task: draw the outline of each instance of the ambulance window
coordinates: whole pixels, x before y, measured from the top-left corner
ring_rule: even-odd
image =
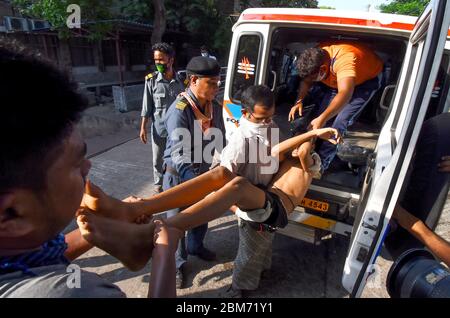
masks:
[[[258,71],[258,60],[261,43],[261,36],[258,34],[245,34],[240,37],[236,57],[232,78],[231,93],[231,97],[233,101],[239,101],[242,93],[246,88],[256,83],[256,75]]]

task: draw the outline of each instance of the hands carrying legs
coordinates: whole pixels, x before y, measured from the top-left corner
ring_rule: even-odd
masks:
[[[231,173],[226,168],[218,167],[194,179],[147,199],[139,199],[135,197],[130,197],[123,201],[114,198],[107,195],[99,188],[88,181],[82,203],[82,208],[78,215],[77,220],[81,233],[86,241],[104,250],[121,261],[125,266],[134,271],[142,269],[151,257],[153,246],[153,236],[155,224],[148,221],[154,213],[165,211],[172,208],[191,205],[201,200],[207,195],[221,188],[236,176]],[[184,231],[188,223],[183,216],[179,216],[173,225]],[[196,221],[202,219],[207,221],[212,218],[205,211],[197,218],[187,217]],[[227,211],[225,207],[221,213]]]

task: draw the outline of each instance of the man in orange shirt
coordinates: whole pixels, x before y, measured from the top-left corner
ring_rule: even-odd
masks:
[[[289,121],[294,120],[296,114],[302,117],[294,129],[294,135],[307,129],[316,129],[324,127],[334,127],[343,135],[382,84],[383,62],[370,48],[358,43],[350,43],[338,42],[336,43],[320,43],[318,47],[307,49],[298,57],[297,68],[302,79],[299,90],[299,96],[289,115]],[[316,149],[322,160],[322,171],[327,169],[334,158],[336,153],[336,146],[328,142],[321,142],[316,145]],[[312,106],[303,108],[303,101],[308,94],[309,99],[307,104]],[[310,144],[311,149],[313,140]]]

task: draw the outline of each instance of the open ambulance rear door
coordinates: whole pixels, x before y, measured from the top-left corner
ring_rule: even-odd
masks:
[[[375,261],[380,251],[383,242],[388,230],[388,225],[400,192],[404,184],[405,178],[426,113],[444,49],[450,22],[450,3],[444,0],[435,0],[430,3],[418,19],[410,37],[400,76],[388,117],[381,131],[376,150],[369,164],[369,170],[366,176],[365,187],[361,196],[359,209],[353,230],[351,242],[345,263],[342,281],[344,287],[355,297],[360,296],[370,275],[375,273]]]

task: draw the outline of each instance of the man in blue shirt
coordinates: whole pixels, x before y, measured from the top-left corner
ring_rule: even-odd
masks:
[[[222,107],[215,99],[220,84],[219,79],[220,67],[216,60],[205,57],[195,57],[187,64],[187,73],[189,80],[189,88],[177,98],[169,108],[166,115],[166,128],[168,135],[166,147],[164,154],[164,168],[163,191],[193,178],[209,170],[215,151],[220,152],[225,144],[225,131],[222,114]],[[196,255],[202,259],[211,261],[215,259],[215,254],[204,247],[203,240],[207,231],[207,223],[188,231],[187,237],[187,250],[185,239],[181,240],[176,254],[177,276],[177,288],[182,288],[185,268],[184,264],[187,260],[187,254]],[[175,215],[181,211],[178,209],[167,211],[167,218]]]

